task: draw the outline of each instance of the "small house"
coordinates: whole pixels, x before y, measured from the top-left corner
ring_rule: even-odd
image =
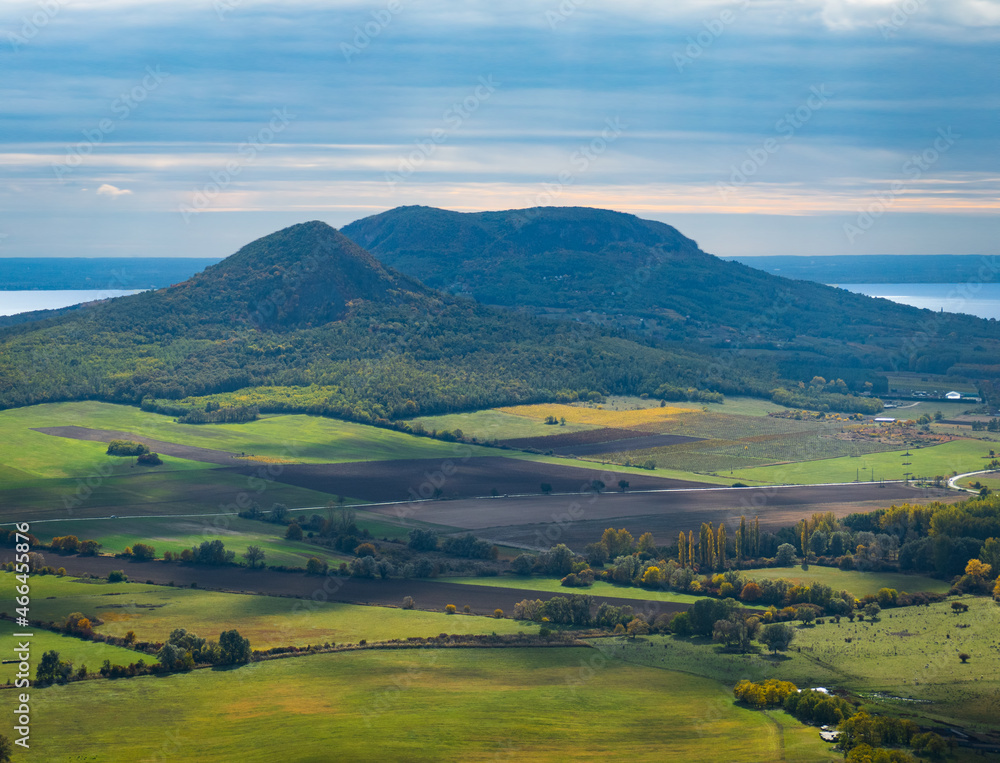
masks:
[[[962,396],[960,392],[954,391],[950,391],[945,394],[945,398],[949,400],[961,400]]]

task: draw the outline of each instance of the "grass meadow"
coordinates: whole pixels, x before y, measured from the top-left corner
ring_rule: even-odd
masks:
[[[916,476],[934,477],[981,470],[989,461],[989,443],[967,440],[957,440],[930,447],[910,447],[908,456],[901,450],[870,454],[858,457],[847,457],[735,470],[732,477],[751,484],[801,484],[851,482],[859,477],[861,481],[871,481],[873,473],[875,479],[900,480],[907,471]]]
[[[884,610],[877,622],[828,621],[822,625],[798,627],[790,652],[775,659],[764,653],[741,655],[728,654],[708,640],[657,636],[641,639],[604,639],[594,642],[603,652],[633,663],[670,668],[712,678],[731,685],[742,679],[778,678],[796,683],[801,688],[821,686],[832,690],[844,689],[860,697],[877,712],[902,715],[924,724],[946,724],[966,728],[997,731],[1000,721],[1000,606],[987,598],[961,598],[971,609],[962,615],[953,614],[949,601],[933,605]],[[972,657],[964,666],[957,656],[964,651]]]
[[[566,596],[578,594],[668,603],[691,604],[703,597],[669,591],[655,591],[633,587],[619,586],[603,581],[595,581],[589,588],[571,588],[562,586],[559,579],[505,575],[497,577],[453,577],[437,579],[442,582],[519,589],[525,591],[525,598],[542,598],[534,594],[558,594]]]
[[[69,577],[32,577],[32,620],[59,621],[74,611],[105,622],[94,630],[119,637],[134,629],[139,640],[164,641],[175,628],[184,628],[203,637],[217,639],[221,631],[234,627],[250,640],[253,649],[264,649],[279,646],[306,646],[310,644],[372,642],[413,636],[428,637],[442,634],[504,634],[537,632],[538,624],[478,616],[312,601],[290,598],[225,593],[133,583],[101,583],[77,581]],[[0,579],[7,585],[13,573],[0,573]]]
[[[109,760],[105,751],[114,748],[117,760],[197,759],[201,761],[365,761],[374,759],[417,761],[592,761],[613,754],[618,760],[753,761],[832,761],[841,759],[810,729],[779,712],[766,714],[736,707],[727,686],[695,676],[620,663],[588,648],[533,649],[362,651],[269,661],[229,670],[198,670],[188,674],[54,686],[34,694],[32,752],[46,761]]]
[[[10,620],[0,620],[0,638],[13,649],[14,644],[24,640],[11,638],[14,633],[30,632],[32,678],[34,678],[34,670],[45,651],[54,650],[58,652],[62,661],[69,661],[73,663],[74,672],[85,665],[90,673],[96,673],[106,658],[113,664],[126,665],[142,659],[148,664],[155,662],[155,658],[121,647],[76,638],[36,628],[18,628]],[[0,669],[0,683],[14,681],[18,668],[18,664],[1,664]],[[13,658],[13,653],[4,655],[4,659]],[[0,698],[11,696],[0,694]]]
[[[845,590],[859,597],[875,593],[883,587],[895,589],[899,592],[916,593],[920,592],[947,593],[951,586],[947,581],[924,576],[885,572],[864,572],[853,570],[846,571],[835,568],[811,565],[807,571],[798,567],[782,567],[741,570],[744,576],[755,579],[786,579],[798,584],[810,585],[817,582],[830,586],[837,592]]]

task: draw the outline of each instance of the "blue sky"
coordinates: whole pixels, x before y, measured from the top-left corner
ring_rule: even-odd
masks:
[[[0,12],[0,173],[0,256],[224,256],[259,235],[296,222],[320,218],[335,226],[396,206],[415,203],[466,211],[546,205],[596,205],[668,222],[719,256],[767,254],[996,253],[1000,180],[1000,3],[993,0],[771,0],[724,2],[554,0],[550,2],[446,2],[442,0],[384,0],[370,3],[326,2],[45,0],[4,3]]]

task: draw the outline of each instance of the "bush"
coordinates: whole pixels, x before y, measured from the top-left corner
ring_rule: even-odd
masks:
[[[410,596],[405,596],[403,600],[402,607],[404,609],[410,610],[414,609],[415,605],[414,599]]]
[[[455,614],[457,611],[457,607],[453,604],[448,604],[445,608],[445,612],[448,614]]]
[[[495,618],[500,619],[504,617],[504,612],[502,609],[496,608],[493,613]]]
[[[116,439],[111,441],[108,445],[106,452],[108,455],[121,456],[139,456],[149,452],[148,447],[137,441]]]
[[[138,456],[136,462],[138,465],[151,466],[157,466],[163,463],[161,458],[155,453],[145,453]]]
[[[107,580],[110,583],[127,582],[127,577],[123,570],[113,570],[109,572]]]

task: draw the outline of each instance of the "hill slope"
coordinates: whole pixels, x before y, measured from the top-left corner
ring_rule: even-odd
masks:
[[[248,244],[234,255],[174,287],[116,299],[0,330],[0,406],[8,407],[46,401],[92,398],[170,408],[165,401],[224,393],[267,410],[291,410],[333,414],[364,421],[552,398],[558,393],[652,391],[664,383],[699,385],[709,361],[694,354],[650,348],[588,328],[535,320],[511,321],[508,313],[438,293],[380,264],[368,253],[323,222],[296,225]]]
[[[487,304],[531,307],[538,313],[585,320],[630,331],[630,335],[666,343],[704,343],[722,353],[737,347],[744,358],[750,356],[792,378],[807,380],[814,374],[851,376],[850,368],[946,372],[957,364],[964,374],[985,373],[1000,348],[1000,326],[972,317],[932,313],[810,282],[789,280],[707,254],[669,225],[611,211],[582,208],[544,208],[465,214],[424,207],[403,207],[351,223],[342,231],[385,263],[434,286],[473,297]],[[872,375],[854,374],[858,385]]]

